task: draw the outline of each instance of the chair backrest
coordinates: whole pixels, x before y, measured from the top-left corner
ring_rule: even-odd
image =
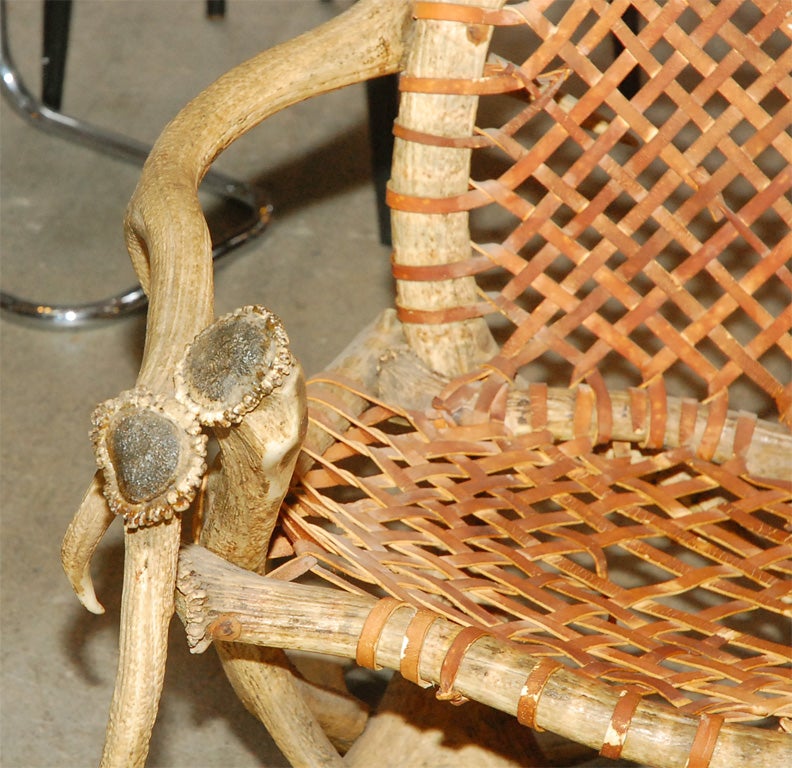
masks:
[[[575,3],[534,0],[490,10],[453,3],[416,2],[417,38],[434,36],[445,55],[413,54],[402,79],[403,105],[395,130],[397,145],[391,190],[399,312],[414,348],[432,368],[454,376],[486,360],[510,376],[522,370],[529,381],[590,386],[599,400],[608,398],[608,389],[643,388],[652,410],[664,409],[667,393],[709,402],[710,420],[729,406],[792,422],[792,390],[788,381],[792,352],[789,257],[792,252],[792,139],[789,134],[792,56],[789,8],[782,2],[679,2],[583,0]],[[484,58],[490,23],[496,25],[492,49],[505,55]],[[470,130],[479,96],[479,127]],[[465,238],[468,211],[474,242]],[[471,177],[465,164],[474,153]]]

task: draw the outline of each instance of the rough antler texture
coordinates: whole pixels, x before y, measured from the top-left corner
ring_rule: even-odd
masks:
[[[336,590],[264,579],[237,569],[199,547],[188,547],[181,553],[179,606],[190,640],[198,648],[205,647],[222,625],[221,617],[233,617],[238,642],[267,644],[362,659],[361,647],[370,642],[371,662],[408,674],[407,664],[410,629],[423,611],[395,600],[376,601],[365,595],[348,595],[340,602]],[[558,664],[549,666],[519,643],[510,643],[476,629],[451,683],[456,698],[468,697],[515,715],[531,679],[546,669],[546,683],[536,691],[532,723],[599,749],[603,742],[603,731],[624,689],[609,687]],[[687,752],[698,728],[698,719],[678,713],[669,718],[669,709],[643,700],[633,713],[631,737],[624,744],[623,758],[658,765],[678,765],[679,755]],[[730,724],[721,729],[721,748],[713,755],[712,768],[758,764],[780,768],[787,763],[789,737]],[[419,678],[438,685],[440,690],[449,685],[447,667],[451,646],[462,636],[459,626],[434,615],[417,659]],[[378,606],[386,608],[379,622],[371,621]],[[569,711],[588,711],[589,717],[569,717]],[[370,634],[366,630],[375,624],[378,629]]]

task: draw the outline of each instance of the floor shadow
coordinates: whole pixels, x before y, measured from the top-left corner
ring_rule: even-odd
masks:
[[[218,657],[211,646],[204,654],[194,655],[189,652],[183,627],[178,619],[174,617],[169,635],[168,662],[158,721],[162,727],[155,727],[152,736],[148,764],[153,768],[166,765],[166,746],[170,729],[183,726],[183,716],[175,713],[175,698],[180,697],[189,706],[188,726],[191,722],[196,729],[208,722],[221,719],[227,722],[235,737],[261,764],[274,768],[288,768],[289,764],[276,747],[262,724],[247,711],[234,692],[225,675]]]
[[[91,685],[99,685],[107,680],[107,670],[101,670],[101,674],[94,669],[88,659],[88,650],[99,635],[112,631],[117,637],[119,623],[123,574],[124,542],[118,542],[108,546],[100,547],[93,561],[92,572],[95,590],[99,600],[105,608],[105,613],[101,616],[90,613],[75,601],[75,606],[72,619],[63,628],[61,642],[64,649],[64,655],[74,666],[79,676]]]
[[[246,181],[260,192],[261,200],[268,201],[273,207],[273,223],[295,211],[371,181],[371,156],[367,125],[360,124],[297,156],[289,159]],[[202,195],[205,215],[215,244],[249,218],[249,209],[236,201],[206,196]]]
[[[345,191],[370,182],[371,178],[371,160],[367,125],[360,124],[299,156],[280,164],[250,181],[266,192],[273,201],[275,220],[293,211],[339,194]]]

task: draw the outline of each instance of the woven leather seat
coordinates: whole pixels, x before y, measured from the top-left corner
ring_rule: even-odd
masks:
[[[781,765],[787,755],[792,696],[789,641],[792,412],[789,255],[792,251],[790,19],[782,2],[528,1],[511,5],[420,2],[404,5],[359,3],[349,13],[351,28],[373,12],[373,49],[406,40],[404,56],[391,50],[383,63],[361,65],[366,76],[400,69],[402,98],[388,201],[392,209],[396,305],[366,330],[327,372],[307,382],[308,433],[264,563],[260,541],[245,544],[246,531],[217,533],[244,510],[212,517],[211,504],[244,505],[247,491],[209,483],[201,544],[233,563],[268,575],[248,575],[192,546],[182,552],[177,605],[196,651],[216,640],[234,685],[296,764],[334,764],[336,757],[295,714],[273,715],[260,679],[238,671],[243,664],[259,668],[274,657],[239,649],[270,646],[353,657],[364,667],[390,666],[416,685],[436,684],[438,699],[481,702],[613,757],[669,766]],[[138,221],[148,199],[144,187],[131,208],[133,259],[155,280],[154,251],[173,252]],[[244,94],[246,122],[210,139],[219,148],[292,98]],[[182,350],[158,340],[159,368],[172,371]],[[400,764],[362,753],[352,747],[348,764]],[[272,56],[286,58],[315,44],[310,37]],[[161,288],[163,295],[185,279],[176,266]],[[252,80],[258,64],[234,74],[236,86]],[[221,82],[205,103],[219,104],[229,88]],[[178,123],[166,136],[169,147],[189,125]],[[212,318],[205,313],[185,335],[187,341]],[[637,25],[622,20],[630,7],[638,14]],[[206,150],[195,162],[200,169],[214,153]]]

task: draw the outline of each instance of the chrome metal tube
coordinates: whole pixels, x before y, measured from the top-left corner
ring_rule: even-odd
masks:
[[[150,146],[129,137],[101,128],[48,107],[33,95],[24,82],[14,64],[9,43],[6,0],[0,0],[0,89],[7,102],[28,124],[44,132],[116,158],[142,165],[151,150]],[[0,290],[0,309],[18,316],[42,322],[49,328],[71,328],[95,321],[111,319],[130,313],[145,306],[148,300],[139,285],[120,293],[98,301],[82,304],[68,305],[25,299]],[[213,259],[217,261],[252,238],[262,233],[271,219],[272,206],[260,190],[251,185],[211,169],[202,180],[202,189],[244,205],[250,212],[246,220],[213,247]]]

